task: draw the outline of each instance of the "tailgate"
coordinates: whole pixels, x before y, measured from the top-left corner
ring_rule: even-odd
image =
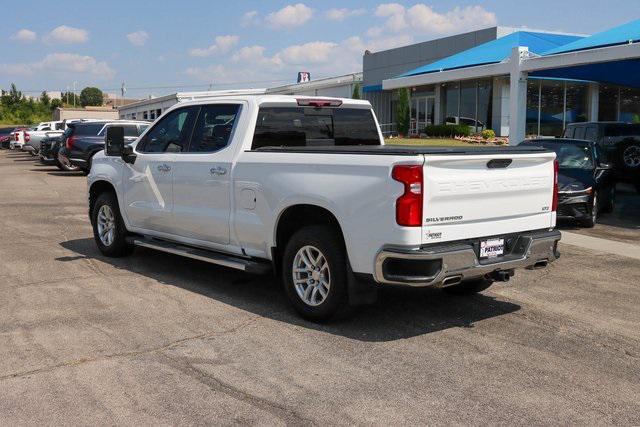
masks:
[[[511,153],[499,154],[425,155],[424,174],[423,238],[423,244],[492,236],[553,227],[555,223],[555,213],[551,212],[552,208],[555,154],[550,151],[530,154]]]

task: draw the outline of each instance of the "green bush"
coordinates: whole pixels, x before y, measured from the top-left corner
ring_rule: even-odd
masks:
[[[486,129],[481,132],[481,135],[484,140],[487,140],[492,139],[496,137],[496,135],[494,131],[490,129]]]
[[[443,124],[439,125],[430,125],[425,127],[424,131],[427,136],[434,137],[445,137],[464,136],[468,136],[471,134],[471,130],[469,126],[465,125],[450,125]]]

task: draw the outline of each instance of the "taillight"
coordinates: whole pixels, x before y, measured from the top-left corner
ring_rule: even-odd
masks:
[[[552,210],[553,212],[557,211],[558,203],[558,180],[559,164],[557,159],[555,159],[554,162],[554,182],[553,189]]]
[[[402,226],[417,227],[422,225],[423,197],[423,167],[420,165],[398,165],[393,167],[392,176],[393,179],[404,184],[404,193],[396,200],[396,220],[397,224]]]
[[[25,142],[29,142],[30,141],[30,137],[29,133],[25,132],[24,133],[24,138]]]
[[[299,98],[297,101],[298,106],[310,106],[318,108],[325,107],[338,107],[342,105],[342,101],[337,99],[320,99]]]
[[[14,141],[18,141],[19,139],[19,134],[17,131],[14,135]]]
[[[75,142],[75,137],[73,136],[69,136],[66,141],[66,148],[67,150],[71,150],[72,149]]]

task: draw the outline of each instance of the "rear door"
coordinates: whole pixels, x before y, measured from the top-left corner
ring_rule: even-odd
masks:
[[[527,154],[516,153],[510,154],[426,155],[424,169],[423,243],[430,243],[499,235],[524,231],[549,228],[555,225],[555,215],[552,211],[555,154],[550,152]]]
[[[175,156],[174,163],[174,215],[175,233],[180,236],[204,241],[216,244],[227,245],[230,241],[230,212],[231,171],[234,152],[231,142],[240,117],[242,103],[214,103],[201,106],[195,124],[188,150]]]

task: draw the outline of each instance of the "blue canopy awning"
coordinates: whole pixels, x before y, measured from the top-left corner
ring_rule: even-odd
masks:
[[[508,35],[420,67],[402,74],[397,77],[403,77],[429,73],[501,62],[509,57],[513,48],[519,46],[525,46],[533,53],[540,54],[563,45],[574,42],[582,38],[582,36],[524,31],[519,31]]]
[[[576,51],[596,48],[636,42],[640,41],[640,19],[617,27],[586,37],[544,52],[544,55],[549,55]]]

